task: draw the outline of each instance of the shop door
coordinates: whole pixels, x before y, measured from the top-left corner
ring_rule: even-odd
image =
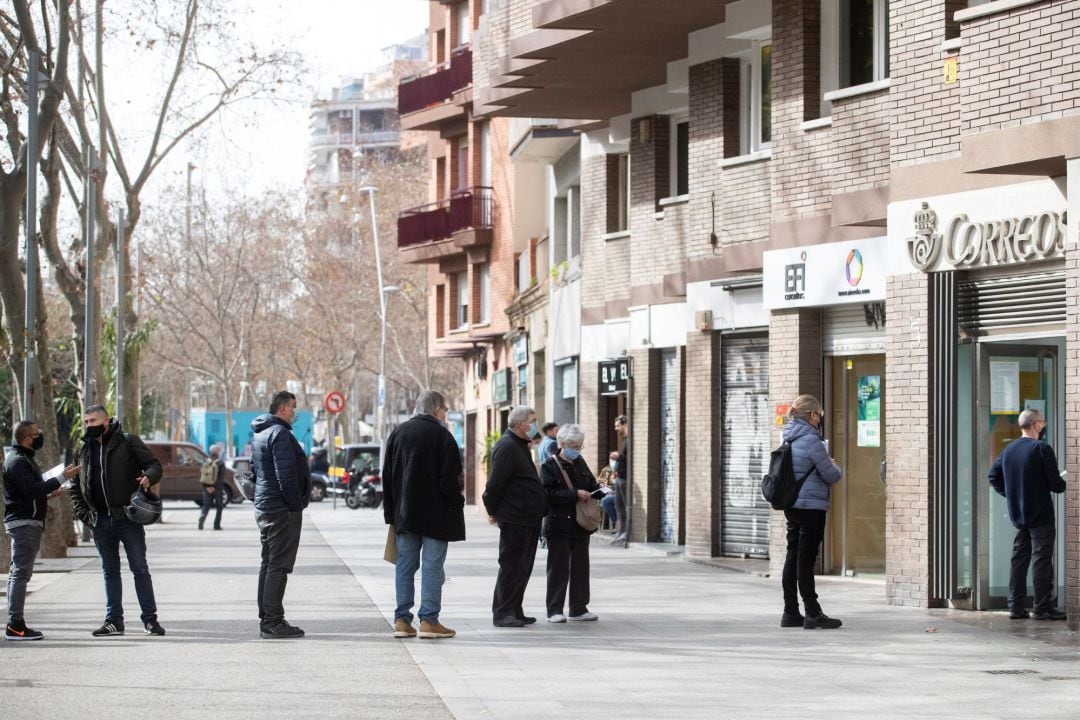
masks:
[[[1046,441],[1058,451],[1058,465],[1062,466],[1063,419],[1061,415],[1063,369],[1059,366],[1059,347],[1054,344],[1030,344],[978,343],[977,390],[974,421],[976,435],[972,496],[977,499],[975,522],[960,523],[972,535],[976,568],[974,610],[1006,608],[1012,546],[1016,531],[1008,517],[1005,499],[992,490],[988,482],[988,470],[1007,444],[1020,436],[1019,413],[1028,408],[1040,410],[1047,420]],[[1064,548],[1064,495],[1054,495],[1057,535],[1055,554],[1055,583],[1059,601],[1065,597]],[[960,537],[957,541],[962,544],[967,539]],[[1031,592],[1029,572],[1029,604]]]
[[[676,530],[678,514],[678,485],[676,467],[678,416],[677,391],[679,372],[676,351],[671,349],[661,351],[660,383],[661,439],[660,478],[660,522],[659,541],[665,543],[674,543],[676,539]]]
[[[830,453],[843,469],[843,479],[833,488],[829,518],[829,563],[831,571],[845,575],[883,574],[885,569],[885,469],[882,463],[885,457],[885,358],[882,354],[831,358],[830,396],[826,402],[826,435],[830,443]]]
[[[761,477],[768,471],[770,419],[768,399],[769,385],[769,358],[767,337],[725,337],[722,342],[722,435],[720,440],[721,462],[721,555],[768,558],[770,509],[760,492]]]

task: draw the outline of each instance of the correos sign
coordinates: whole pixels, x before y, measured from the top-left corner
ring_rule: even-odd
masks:
[[[763,254],[763,304],[768,309],[827,306],[840,304],[876,302],[884,300],[887,256],[886,237],[822,244],[770,251]]]

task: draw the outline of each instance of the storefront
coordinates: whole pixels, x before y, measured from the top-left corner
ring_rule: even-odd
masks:
[[[933,432],[929,478],[933,517],[940,519],[930,528],[933,574],[930,580],[930,602],[979,611],[1006,607],[1011,552],[1015,533],[1003,500],[987,483],[987,472],[1006,444],[1020,436],[1018,414],[1029,407],[1043,412],[1048,423],[1045,440],[1058,451],[1059,466],[1064,469],[1066,352],[1066,282],[1065,277],[1066,199],[1063,182],[1047,179],[1005,187],[894,203],[889,210],[890,265],[897,274],[920,272],[930,275],[930,397]],[[1058,598],[1065,599],[1065,494],[1054,496],[1058,528],[1054,567]]]
[[[886,237],[776,250],[764,254],[764,298],[767,309],[821,308],[822,397],[825,413],[823,433],[832,456],[844,470],[844,480],[833,490],[823,557],[824,572],[853,576],[880,575],[885,569],[886,468],[884,462],[886,311],[884,303],[888,261]]]

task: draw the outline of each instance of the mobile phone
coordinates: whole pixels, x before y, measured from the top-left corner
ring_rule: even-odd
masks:
[[[831,457],[830,448],[830,442],[827,438],[823,442],[828,456]]]

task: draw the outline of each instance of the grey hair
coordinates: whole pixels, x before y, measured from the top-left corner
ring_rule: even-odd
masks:
[[[222,453],[224,447],[222,443],[215,443],[210,446],[209,450],[209,454],[214,457],[219,457]]]
[[[558,443],[560,447],[565,447],[568,443],[579,447],[583,445],[585,440],[585,433],[583,429],[579,424],[569,423],[560,427],[556,437]]]
[[[423,415],[434,416],[437,410],[445,406],[445,396],[436,390],[424,390],[418,397],[415,404],[414,411],[414,415]]]
[[[1020,414],[1018,421],[1019,427],[1023,430],[1027,430],[1033,427],[1036,422],[1043,419],[1043,415],[1037,410],[1028,408]]]
[[[521,405],[514,406],[509,413],[507,423],[509,428],[512,428],[524,421],[528,419],[530,415],[534,415],[535,411],[532,407]]]

